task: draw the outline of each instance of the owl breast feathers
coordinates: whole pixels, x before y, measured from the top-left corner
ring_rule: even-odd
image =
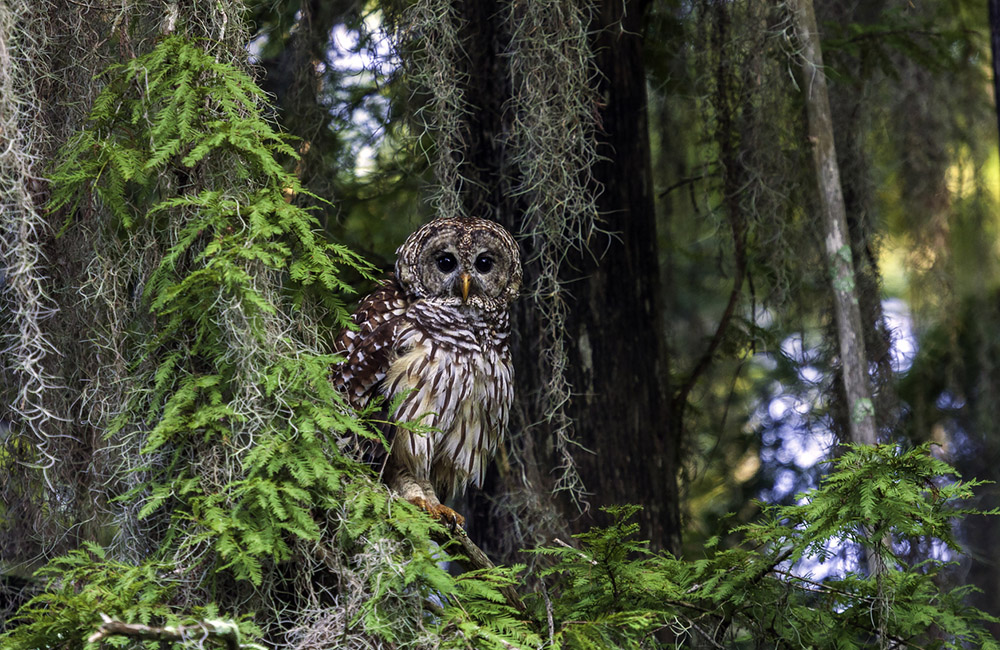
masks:
[[[438,501],[463,491],[468,482],[481,486],[486,468],[503,436],[513,396],[513,372],[508,345],[509,328],[508,307],[517,294],[521,279],[520,259],[514,238],[498,224],[481,218],[436,219],[413,233],[398,250],[395,274],[361,302],[353,317],[357,330],[346,329],[336,340],[336,349],[345,359],[333,368],[332,380],[355,407],[365,407],[380,396],[387,406],[397,395],[404,394],[395,411],[380,419],[423,424],[421,431],[389,425],[383,428],[391,449],[382,459],[383,475],[391,488],[434,515],[460,525],[464,519]]]

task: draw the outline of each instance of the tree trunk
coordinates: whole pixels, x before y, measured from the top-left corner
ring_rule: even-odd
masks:
[[[988,17],[990,29],[993,73],[993,84],[994,106],[997,114],[998,130],[998,134],[1000,134],[1000,0],[988,0]]]
[[[647,118],[646,76],[641,52],[645,1],[601,2],[594,46],[601,81],[599,91],[605,102],[600,114],[599,150],[605,157],[595,169],[595,178],[604,187],[598,203],[609,234],[598,238],[565,277],[575,298],[565,338],[572,352],[569,378],[576,394],[570,409],[576,429],[576,438],[589,452],[575,454],[583,483],[591,494],[591,516],[575,521],[578,531],[598,520],[592,507],[631,503],[641,505],[641,534],[654,548],[678,551],[680,540],[679,508],[676,477],[680,429],[670,416],[666,396],[667,363],[662,354],[662,331],[658,306],[661,299],[650,146]]]
[[[809,138],[813,148],[815,169],[819,188],[819,200],[827,259],[832,280],[835,317],[841,362],[841,370],[848,413],[848,426],[851,442],[868,445],[877,445],[877,432],[858,293],[844,199],[834,141],[833,124],[823,65],[819,33],[812,0],[797,0],[793,3],[795,31],[799,42],[805,88]],[[889,614],[887,599],[882,592],[885,566],[882,556],[876,549],[866,549],[866,560],[869,573],[876,577],[879,592],[876,599],[879,603],[878,640],[880,649],[889,647],[885,626]],[[873,545],[888,544],[888,539],[871,540]],[[863,534],[871,539],[871,531],[867,526]]]
[[[834,142],[833,127],[818,31],[812,0],[798,0],[795,4],[795,29],[800,44],[805,88],[809,138],[813,148],[825,245],[831,276],[842,374],[849,416],[850,441],[862,444],[876,444],[877,438],[871,389],[864,344],[864,337],[844,200]]]

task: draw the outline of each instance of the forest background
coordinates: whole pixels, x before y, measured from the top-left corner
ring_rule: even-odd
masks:
[[[998,224],[1000,184],[991,30],[998,11],[965,0],[848,2],[511,1],[78,2],[10,0],[0,7],[0,287],[3,367],[0,645],[18,648],[151,644],[295,647],[801,647],[990,647],[1000,630],[1000,569],[995,558],[997,489],[1000,435],[993,407],[1000,391]],[[525,258],[526,292],[513,308],[517,398],[509,436],[486,481],[460,504],[472,539],[500,566],[470,572],[443,530],[386,494],[366,468],[338,451],[345,435],[372,435],[329,386],[330,346],[355,302],[391,264],[405,235],[431,218],[460,214],[494,218],[515,233]],[[842,245],[828,245],[840,223]]]

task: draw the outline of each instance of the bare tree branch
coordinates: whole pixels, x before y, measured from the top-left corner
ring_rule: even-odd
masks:
[[[203,644],[206,640],[213,639],[221,643],[228,650],[255,649],[264,650],[261,646],[254,644],[241,644],[239,640],[239,630],[234,622],[219,620],[208,620],[189,625],[154,627],[141,624],[126,623],[112,618],[102,613],[103,624],[87,639],[88,643],[95,643],[112,636],[125,636],[147,640],[170,641],[191,641]]]

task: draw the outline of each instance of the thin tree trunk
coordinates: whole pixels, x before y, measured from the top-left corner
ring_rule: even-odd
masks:
[[[990,29],[993,72],[994,103],[997,116],[998,128],[998,135],[1000,135],[1000,0],[988,0],[988,17]]]
[[[794,0],[794,27],[799,43],[805,89],[809,139],[813,146],[815,170],[819,187],[820,208],[829,270],[831,276],[843,382],[847,400],[849,436],[852,442],[869,445],[877,444],[877,433],[858,294],[844,200],[834,141],[833,124],[822,58],[820,39],[812,0]],[[888,649],[888,638],[885,627],[888,615],[887,597],[883,593],[883,576],[886,570],[881,554],[875,549],[867,549],[865,558],[869,572],[878,583],[879,621],[878,647]],[[875,546],[888,543],[887,539],[871,540]],[[872,529],[865,525],[863,533],[871,539]]]
[[[877,438],[871,388],[864,345],[864,338],[844,201],[834,141],[833,126],[819,37],[812,0],[795,0],[795,30],[801,47],[800,56],[804,73],[809,139],[812,144],[819,191],[822,223],[834,297],[835,313],[844,385],[849,416],[850,441],[862,444],[876,444]]]

